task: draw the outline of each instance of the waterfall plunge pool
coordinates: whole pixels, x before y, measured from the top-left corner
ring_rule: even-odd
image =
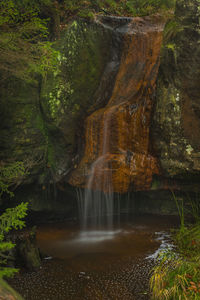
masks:
[[[21,293],[25,300],[100,300],[136,300],[149,299],[148,285],[151,269],[155,263],[154,259],[160,249],[165,248],[170,245],[169,238],[169,229],[177,225],[177,219],[172,217],[156,216],[131,216],[113,226],[113,230],[107,231],[102,228],[98,230],[89,230],[86,232],[80,231],[79,226],[68,222],[62,223],[42,225],[38,227],[37,240],[41,251],[47,255],[43,262],[42,267],[36,272],[31,273],[21,272],[10,281],[13,287]]]

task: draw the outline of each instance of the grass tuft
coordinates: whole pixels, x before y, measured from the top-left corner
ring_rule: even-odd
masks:
[[[156,266],[154,267],[152,276],[150,280],[150,287],[153,300],[200,300],[200,226],[198,210],[198,203],[192,203],[192,212],[196,212],[194,216],[195,224],[186,226],[185,223],[183,201],[178,201],[174,193],[172,193],[174,199],[176,203],[180,218],[180,228],[173,233],[173,238],[176,248],[162,252],[158,258]]]

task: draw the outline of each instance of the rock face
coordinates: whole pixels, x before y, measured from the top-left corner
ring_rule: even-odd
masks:
[[[0,90],[1,101],[0,106],[0,163],[23,161],[28,172],[26,178],[21,178],[18,184],[25,183],[28,185],[18,189],[18,198],[23,199],[23,191],[26,200],[30,198],[37,206],[37,210],[49,206],[49,198],[62,198],[64,203],[72,203],[66,200],[66,191],[73,203],[74,187],[85,187],[89,182],[92,189],[108,192],[111,186],[113,191],[121,193],[173,187],[185,188],[187,183],[189,190],[194,190],[194,184],[199,185],[200,163],[200,88],[199,83],[200,79],[199,12],[197,3],[191,0],[178,2],[174,21],[179,25],[170,31],[165,30],[164,41],[162,41],[164,22],[157,16],[140,18],[108,17],[99,16],[93,21],[77,20],[62,29],[61,37],[57,42],[56,47],[60,52],[59,62],[56,69],[43,80],[36,78],[34,83],[28,83],[12,78]],[[58,207],[57,201],[53,207]],[[45,199],[42,205],[41,198]]]
[[[175,17],[179,30],[173,34],[171,32],[171,38],[165,41],[162,53],[162,57],[157,86],[156,99],[156,103],[154,111],[152,130],[152,135],[154,138],[154,145],[158,154],[163,176],[176,180],[178,180],[178,185],[182,186],[193,185],[194,189],[195,181],[199,185],[198,180],[200,168],[200,101],[200,48],[199,43],[200,39],[199,28],[199,17],[198,6],[192,1],[183,2],[178,1]]]
[[[0,159],[6,162],[10,160],[13,161],[24,161],[25,167],[32,170],[32,177],[38,173],[38,168],[42,161],[43,161],[45,148],[45,139],[40,129],[39,120],[42,119],[39,103],[39,88],[38,83],[28,84],[11,77],[6,86],[1,87],[0,92],[1,101],[0,104],[0,116],[1,120],[0,129]]]
[[[13,237],[16,247],[15,245],[14,251],[13,249],[15,261],[17,265],[25,267],[28,271],[37,271],[38,269],[41,265],[41,257],[39,249],[36,242],[36,228],[33,228],[29,231],[20,232],[15,236]]]
[[[155,86],[159,64],[159,57],[162,40],[162,34],[164,22],[156,16],[152,17],[128,19],[108,17],[101,18],[96,21],[104,27],[107,26],[110,30],[114,31],[116,38],[120,37],[121,43],[121,54],[119,66],[111,95],[107,99],[107,105],[91,114],[86,121],[86,131],[85,135],[86,143],[84,156],[81,161],[77,169],[73,172],[69,182],[76,186],[85,187],[91,176],[95,178],[90,188],[103,190],[105,192],[109,191],[110,181],[114,192],[123,193],[131,189],[140,190],[150,189],[153,174],[159,174],[159,165],[157,159],[152,153],[149,132]],[[113,56],[109,62],[112,65]],[[102,81],[106,81],[103,75]]]
[[[57,42],[56,47],[60,53],[59,62],[55,71],[50,73],[42,80],[36,78],[33,83],[27,83],[11,77],[6,86],[1,87],[0,94],[1,99],[0,106],[0,116],[1,120],[0,129],[0,161],[7,163],[14,161],[23,161],[26,169],[28,172],[25,178],[21,178],[19,184],[24,183],[30,186],[26,190],[25,200],[35,198],[39,203],[41,196],[45,199],[55,198],[56,190],[60,187],[55,185],[59,182],[69,173],[83,148],[82,139],[82,131],[84,119],[94,107],[100,107],[105,104],[104,99],[109,94],[109,90],[112,89],[112,85],[107,80],[101,83],[108,88],[105,88],[106,96],[101,93],[101,88],[99,83],[103,73],[106,72],[105,79],[115,76],[116,63],[111,64],[106,70],[107,62],[111,55],[111,46],[113,42],[111,32],[106,30],[97,23],[80,20],[74,22],[63,29],[62,36]],[[117,61],[120,50],[113,46],[113,49],[116,48],[115,52],[116,60]],[[95,97],[97,103],[94,103],[94,94],[100,93],[101,97]],[[20,199],[24,198],[20,192]]]

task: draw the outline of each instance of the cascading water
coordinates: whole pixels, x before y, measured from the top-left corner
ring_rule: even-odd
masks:
[[[115,192],[115,205],[121,202],[121,213],[129,211],[129,203],[126,208],[123,201],[117,198],[118,193],[122,197],[132,189],[136,191],[142,191],[151,189],[154,175],[160,175],[159,161],[151,152],[152,147],[150,139],[150,128],[155,86],[159,65],[160,48],[162,43],[162,34],[165,21],[158,17],[154,18],[150,17],[129,19],[108,17],[100,17],[100,25],[106,30],[111,31],[113,52],[108,63],[109,67],[114,66],[112,70],[113,76],[108,77],[109,72],[104,72],[97,92],[94,96],[95,104],[101,103],[101,107],[95,111],[87,118],[86,127],[85,153],[79,163],[74,169],[69,180],[70,184],[77,187],[86,187],[83,193],[78,192],[82,227],[85,232],[90,229],[100,230],[103,226],[112,231],[113,225],[114,200]],[[110,87],[104,82],[110,82]],[[114,47],[120,51],[115,52]],[[108,103],[103,108],[104,103]]]
[[[86,189],[82,192],[78,191],[78,196],[80,215],[82,230],[86,232],[88,229],[99,230],[103,228],[107,230],[112,230],[113,226],[114,204],[114,200],[112,182],[112,169],[109,165],[108,160],[110,148],[110,127],[111,119],[112,115],[116,108],[112,107],[110,110],[104,113],[103,120],[103,141],[101,155],[92,165],[90,175],[87,184]],[[98,173],[98,178],[95,177]]]

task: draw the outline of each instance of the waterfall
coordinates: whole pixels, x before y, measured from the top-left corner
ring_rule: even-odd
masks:
[[[159,161],[152,153],[152,148],[150,138],[150,128],[155,88],[159,65],[160,48],[162,43],[162,34],[165,21],[161,18],[136,18],[127,20],[122,24],[120,19],[111,17],[109,20],[101,19],[106,26],[104,30],[112,29],[112,48],[121,47],[116,60],[115,50],[109,63],[115,62],[114,78],[104,71],[97,94],[94,95],[96,103],[102,104],[94,111],[86,120],[86,129],[85,152],[78,165],[74,169],[68,182],[72,185],[78,187],[86,187],[84,192],[79,193],[79,202],[81,222],[83,230],[87,231],[88,228],[101,229],[102,227],[112,229],[114,210],[121,205],[121,213],[129,213],[129,195],[127,199],[127,208],[124,204],[124,195],[132,189],[139,191],[151,190],[154,175],[161,175]],[[108,103],[103,108],[104,103]]]
[[[91,166],[90,175],[84,192],[78,192],[78,198],[80,215],[82,230],[87,232],[87,229],[92,229],[99,230],[103,228],[108,230],[112,230],[113,226],[114,205],[114,201],[112,181],[112,169],[109,165],[108,161],[110,149],[110,127],[111,119],[113,111],[117,108],[113,107],[108,111],[104,112],[103,121],[103,137],[101,153],[100,157],[97,158]]]

